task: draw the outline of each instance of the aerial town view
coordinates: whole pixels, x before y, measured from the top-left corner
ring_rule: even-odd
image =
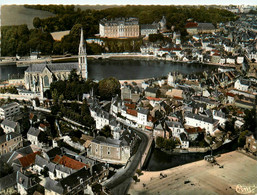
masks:
[[[103,4],[96,2],[92,4],[71,2],[65,4],[46,1],[42,4],[33,3],[15,4],[5,4],[0,7],[0,139],[0,194],[41,195],[71,195],[75,194],[104,195],[144,195],[208,195],[257,194],[257,3],[250,2],[220,4],[213,2],[200,5],[195,1],[176,4],[167,2],[162,5],[157,3],[141,4]]]

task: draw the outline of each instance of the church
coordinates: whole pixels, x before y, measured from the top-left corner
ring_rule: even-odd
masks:
[[[87,80],[88,76],[87,67],[87,60],[86,47],[84,46],[84,42],[83,29],[81,29],[81,34],[79,47],[78,60],[78,64],[76,63],[61,63],[51,64],[53,63],[47,64],[32,64],[26,69],[24,78],[25,82],[25,88],[30,91],[41,94],[41,97],[43,97],[42,94],[48,89],[50,89],[50,86],[53,81],[63,80],[67,80],[70,73],[74,68],[77,72],[77,74],[81,75],[82,79],[83,79]]]

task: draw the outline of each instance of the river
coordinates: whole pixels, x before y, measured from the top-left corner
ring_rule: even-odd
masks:
[[[168,72],[172,72],[175,71],[186,74],[190,73],[201,72],[205,70],[213,69],[218,67],[217,66],[213,66],[201,64],[197,64],[177,63],[169,61],[159,60],[133,59],[127,59],[121,58],[119,59],[88,59],[88,68],[89,78],[93,79],[100,80],[107,77],[113,76],[120,80],[139,79],[156,77],[167,76]],[[14,74],[23,74],[27,67],[18,67],[18,68],[14,65],[6,65],[0,66],[0,80],[4,80],[8,79],[8,74],[10,79]]]
[[[181,165],[192,162],[200,160],[203,160],[204,156],[209,154],[211,153],[210,151],[205,153],[173,153],[169,154],[160,150],[161,149],[154,148],[156,149],[153,148],[152,152],[148,160],[148,161],[144,167],[145,170],[154,171],[159,171],[167,169]],[[213,155],[221,154],[235,150],[237,147],[237,139],[235,139],[235,140],[227,144],[223,145],[219,148],[213,151]]]

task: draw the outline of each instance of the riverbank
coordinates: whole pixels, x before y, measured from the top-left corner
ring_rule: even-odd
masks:
[[[171,62],[175,63],[194,64],[199,64],[216,66],[229,67],[235,67],[238,65],[234,64],[223,64],[206,62],[194,61],[189,61],[175,60],[163,57],[160,57],[152,55],[143,55],[140,53],[131,54],[117,53],[104,53],[106,54],[96,55],[87,55],[88,60],[89,59],[135,59],[150,60],[154,60]],[[0,62],[0,65],[7,65],[11,64],[16,63],[17,67],[21,67],[28,66],[32,63],[42,63],[46,61],[49,62],[51,61],[56,62],[77,62],[78,58],[79,57],[75,55],[73,56],[67,56],[69,57],[61,56],[44,56],[40,59],[32,60],[28,57],[27,58],[29,59],[25,60],[16,61],[14,57],[7,57],[6,56],[7,60]]]
[[[203,160],[187,164],[162,171],[156,171],[152,172],[146,171],[142,171],[143,175],[139,176],[140,182],[131,184],[128,194],[168,194],[217,194],[238,194],[237,191],[239,190],[238,185],[244,186],[257,185],[257,161],[237,151],[222,154],[220,157],[216,158],[217,163],[222,167],[215,165]],[[160,179],[160,174],[168,176]]]

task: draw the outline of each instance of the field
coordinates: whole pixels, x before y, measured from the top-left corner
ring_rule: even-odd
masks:
[[[34,17],[44,18],[52,16],[54,16],[55,15],[51,13],[46,11],[36,10],[26,8],[22,5],[3,5],[1,8],[1,25],[4,26],[16,25],[27,24],[29,29],[33,28],[33,21]]]
[[[143,171],[143,175],[139,177],[140,182],[132,184],[128,193],[129,194],[160,194],[165,195],[176,194],[178,195],[183,194],[214,195],[224,194],[228,195],[237,194],[257,194],[257,161],[239,152],[235,151],[220,155],[216,160],[219,165],[215,165],[203,160],[196,162],[169,169],[164,171],[152,172]],[[164,177],[160,177],[161,173]]]

